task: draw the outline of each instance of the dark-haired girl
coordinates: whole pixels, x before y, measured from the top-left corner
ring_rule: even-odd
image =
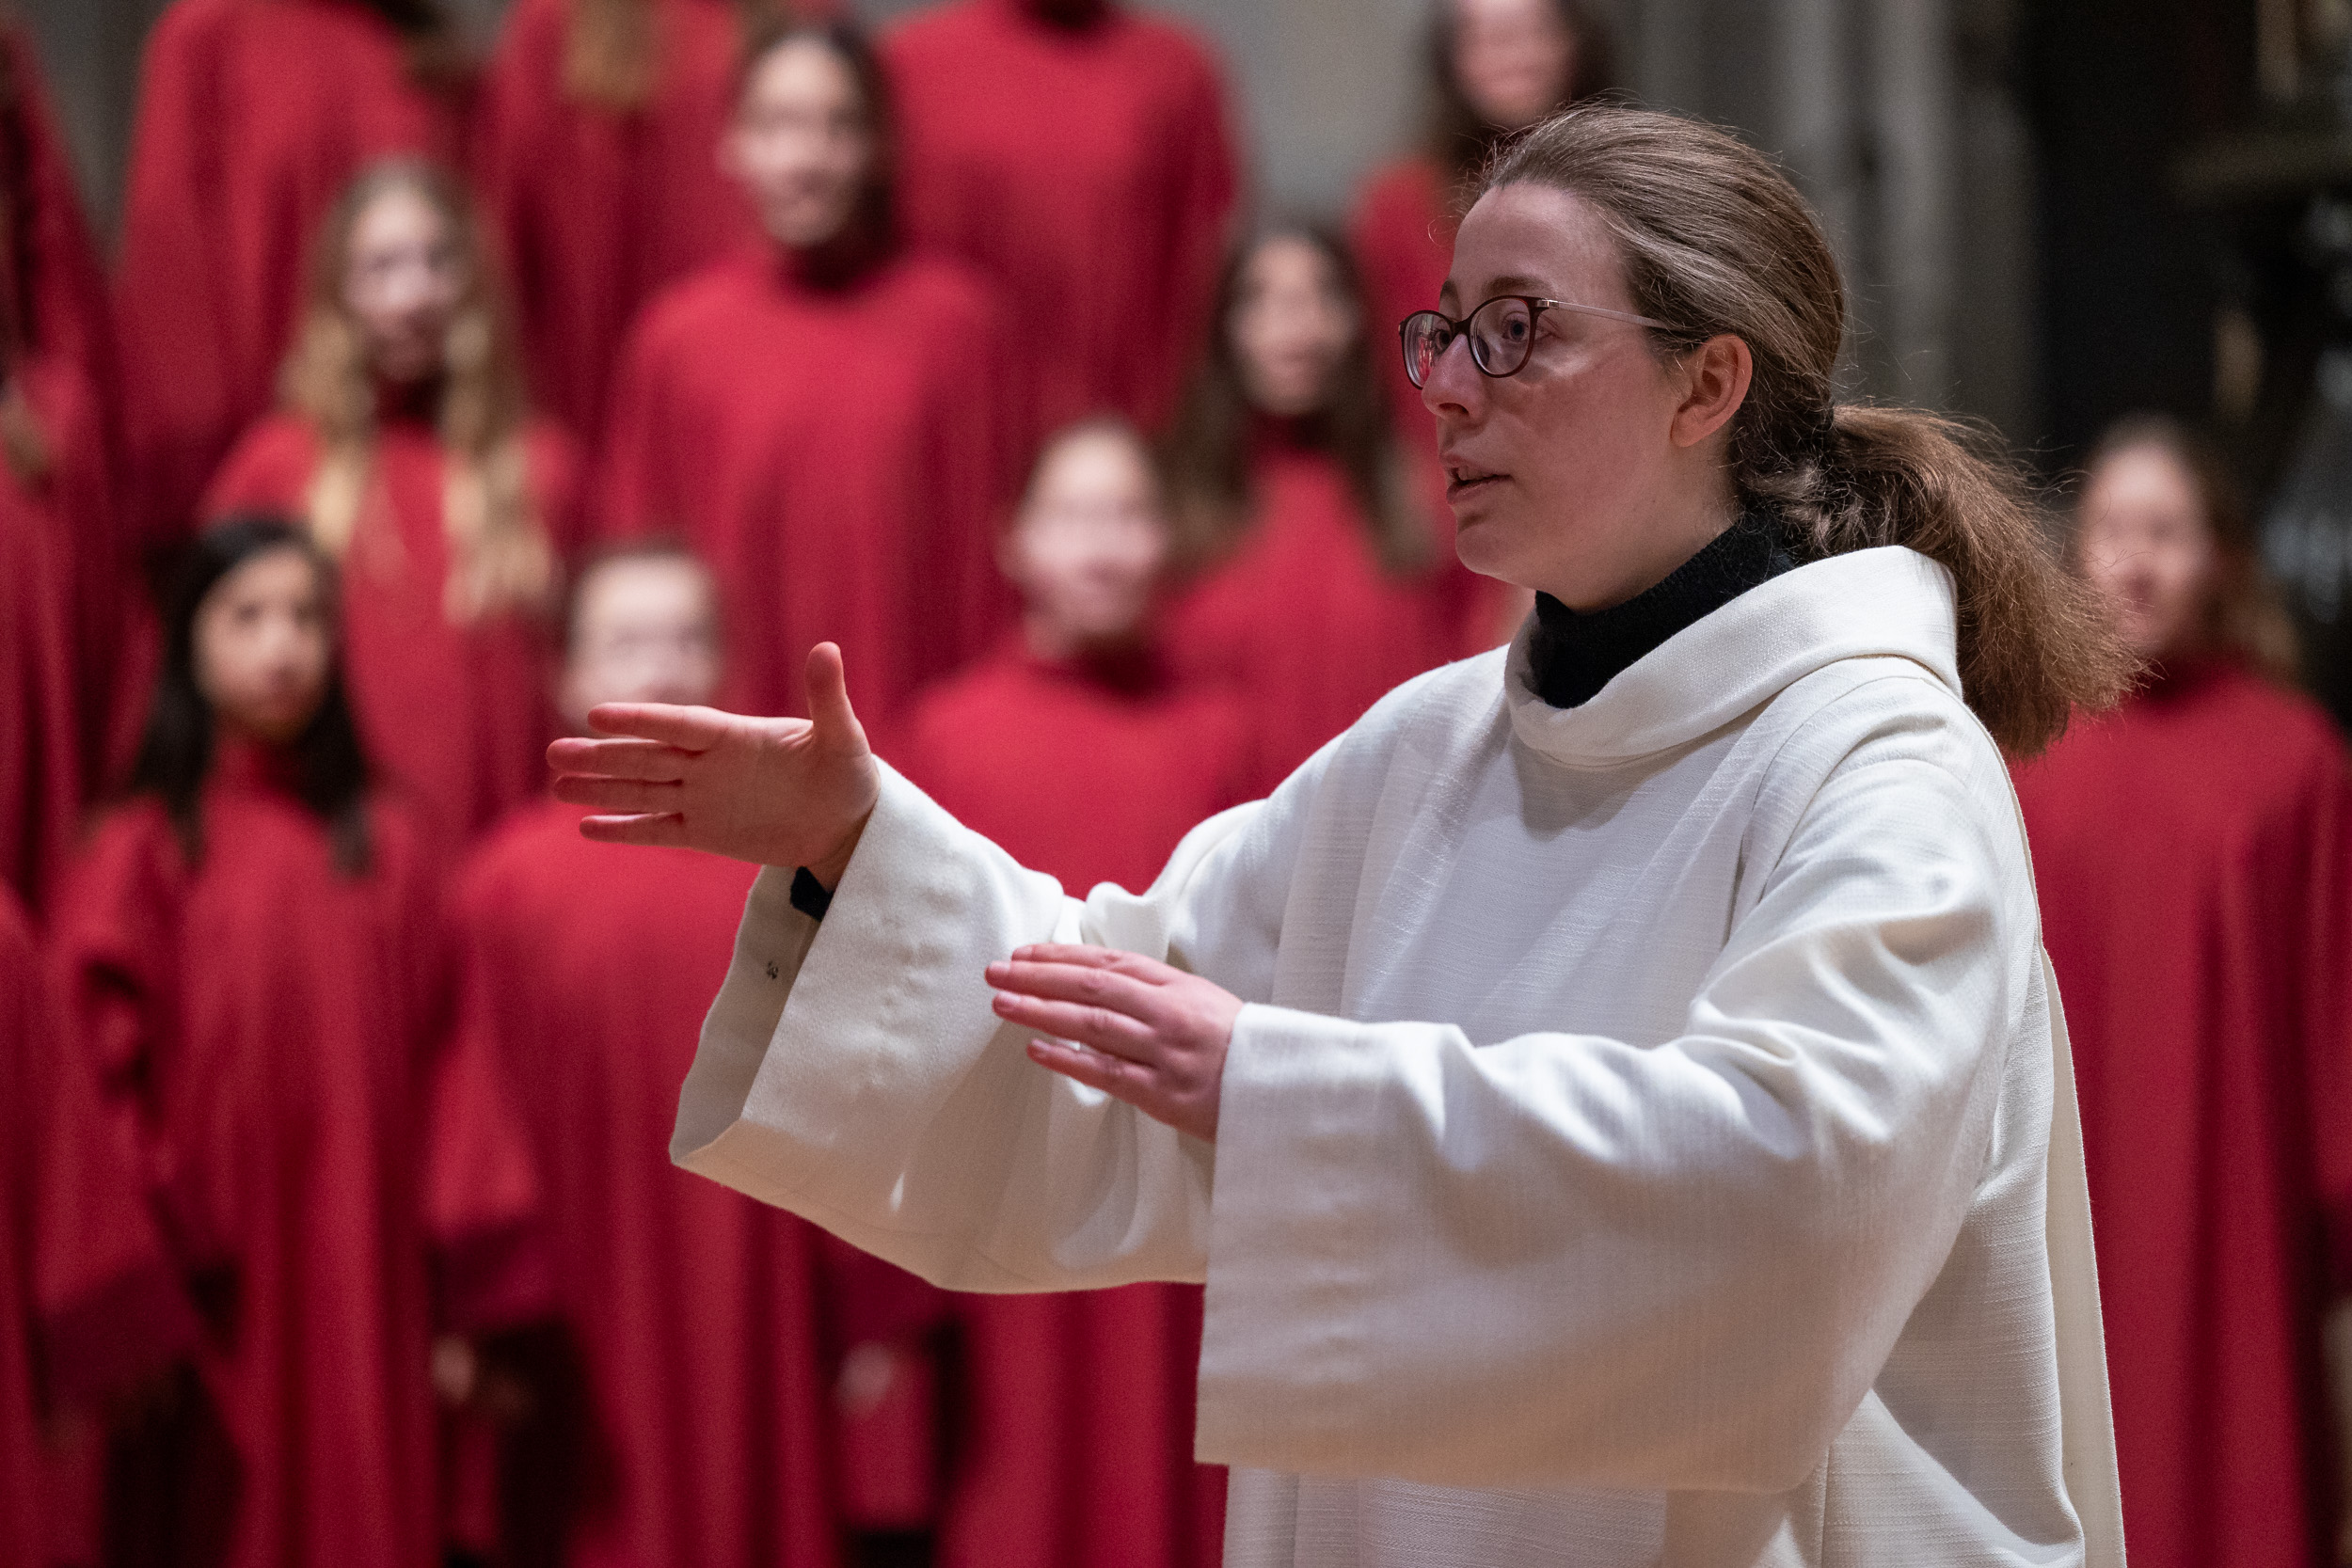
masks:
[[[731,650],[730,700],[759,712],[793,712],[801,703],[800,662],[807,643],[825,637],[857,651],[860,697],[883,711],[984,647],[1010,612],[992,561],[993,525],[1010,490],[1025,404],[993,293],[959,263],[900,250],[893,224],[891,120],[878,62],[849,25],[776,24],[749,48],[723,156],[759,215],[760,242],[673,287],[644,312],[617,379],[600,496],[604,527],[617,533],[683,532],[711,564],[723,591]]]
[[[539,752],[556,728],[546,692],[552,669],[554,604],[563,556],[581,531],[576,449],[549,421],[532,418],[485,243],[461,187],[429,166],[399,159],[364,171],[328,214],[312,263],[300,334],[284,368],[282,408],[246,434],[213,482],[203,503],[208,517],[262,510],[305,518],[314,541],[341,564],[354,717],[370,752],[448,837],[464,838],[540,792]]]
[[[449,999],[440,880],[416,821],[371,783],[340,678],[329,566],[297,526],[255,518],[226,523],[197,541],[166,618],[163,666],[127,799],[103,816],[65,882],[53,933],[79,1026],[137,1132],[150,1199],[206,1328],[189,1397],[122,1443],[144,1463],[124,1463],[109,1513],[126,1560],[206,1561],[240,1568],[424,1568],[437,1557],[436,1442],[428,1339],[437,1302],[453,1327],[527,1305],[496,1266],[529,1201],[527,1165],[485,1069],[442,1049]]]
[[[1348,238],[1362,269],[1376,333],[1383,341],[1410,311],[1431,308],[1445,278],[1454,235],[1472,181],[1501,140],[1551,113],[1611,86],[1611,38],[1604,21],[1585,0],[1434,0],[1426,47],[1428,109],[1422,148],[1374,171],[1360,189],[1348,222]],[[1380,366],[1391,388],[1400,429],[1410,442],[1426,442],[1431,424],[1396,356],[1383,355]]]
[[[2318,1481],[2334,1443],[2322,1369],[2323,1317],[2352,1280],[2352,1067],[2344,1032],[2352,931],[2352,791],[2341,737],[2319,706],[2296,689],[2293,627],[2257,557],[2252,525],[2217,453],[2174,421],[2144,416],[2116,426],[2090,457],[2075,508],[2073,557],[2106,599],[2149,673],[2114,713],[2085,720],[2017,780],[2031,837],[2045,933],[2075,1044],[2128,1535],[2140,1568],[2180,1568],[2224,1560],[2251,1568],[2297,1568],[2338,1560],[2334,1489]]]
[[[1168,617],[1170,655],[1186,675],[1232,687],[1247,700],[1256,741],[1255,789],[1268,789],[1399,682],[1487,643],[1472,640],[1473,612],[1492,596],[1452,560],[1433,519],[1425,452],[1404,452],[1395,441],[1371,362],[1375,344],[1352,261],[1331,237],[1310,226],[1273,228],[1236,252],[1222,281],[1210,349],[1165,446],[1182,562],[1191,575]]]
[[[818,0],[781,8],[771,0],[521,0],[510,11],[485,83],[481,134],[484,198],[502,235],[535,399],[583,439],[600,434],[610,377],[629,322],[655,293],[754,236],[750,207],[711,154],[730,114],[734,81],[747,29],[778,8],[830,15],[842,8]]]
[[[167,541],[186,531],[202,488],[233,439],[270,408],[278,370],[302,309],[304,261],[326,214],[360,168],[392,154],[421,155],[453,164],[463,151],[456,34],[440,0],[174,0],[147,39],[125,198],[118,293],[125,371],[127,430],[139,525]]]

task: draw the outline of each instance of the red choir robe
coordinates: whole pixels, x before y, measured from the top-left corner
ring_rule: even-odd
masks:
[[[466,961],[464,1027],[520,1086],[544,1196],[559,1309],[578,1342],[584,1386],[575,1391],[574,1447],[601,1456],[575,1507],[567,1561],[631,1568],[787,1568],[835,1561],[826,1357],[821,1356],[818,1235],[803,1221],[675,1169],[667,1153],[677,1087],[695,1052],[703,1015],[720,986],[755,867],[690,851],[616,847],[581,839],[579,809],[548,802],[515,813],[477,848],[461,879],[458,904]]]
[[[1382,365],[1401,438],[1417,451],[1434,450],[1434,422],[1406,373],[1397,328],[1406,315],[1436,307],[1450,267],[1457,220],[1449,180],[1432,160],[1418,156],[1398,161],[1375,171],[1359,192],[1348,222],[1348,236],[1362,277],[1375,359]]]
[[[103,1400],[157,1373],[195,1343],[197,1323],[142,1201],[130,1153],[104,1117],[92,1065],[72,1040],[21,907],[0,889],[0,1568],[45,1568],[49,1562],[94,1560],[95,1520],[72,1517],[76,1477],[64,1468],[52,1440],[74,1420],[87,1431]],[[85,1464],[92,1459],[87,1441],[68,1452]]]
[[[458,99],[419,80],[396,30],[358,0],[176,0],[156,24],[147,41],[125,196],[117,299],[126,388],[125,414],[136,518],[151,537],[174,538],[188,527],[202,488],[232,441],[273,405],[278,372],[297,317],[309,253],[327,212],[357,172],[387,155],[422,153],[456,166],[463,153]]]
[[[40,907],[76,831],[87,772],[80,717],[83,704],[98,698],[77,675],[74,547],[68,518],[45,485],[27,483],[0,461],[0,885],[35,908]],[[27,386],[35,384],[40,366],[27,366]]]
[[[1001,318],[990,293],[970,272],[946,261],[901,256],[836,289],[803,282],[791,261],[762,246],[716,264],[659,298],[637,327],[618,382],[600,491],[602,527],[617,534],[678,531],[711,563],[721,587],[732,662],[726,705],[760,714],[799,712],[806,652],[820,639],[841,643],[852,699],[877,719],[902,704],[917,686],[982,651],[1008,613],[1009,599],[992,562],[994,527],[1014,483],[1017,428],[1004,390],[1015,378]]]
[[[1076,30],[1039,21],[1026,0],[961,0],[917,15],[884,39],[898,119],[899,212],[909,236],[977,265],[1003,289],[1034,375],[1033,436],[1096,411],[1117,411],[1151,430],[1165,421],[1198,353],[1240,188],[1217,66],[1205,46],[1172,22],[1111,6],[1095,23]]]
[[[68,148],[57,127],[31,43],[19,27],[0,24],[0,46],[19,101],[23,211],[14,245],[0,259],[0,279],[21,341],[16,374],[51,461],[47,471],[25,483],[56,516],[72,573],[71,610],[78,670],[75,687],[81,772],[87,784],[98,782],[122,714],[124,619],[139,596],[134,554],[119,532],[113,491],[119,431],[119,384],[111,306],[99,250],[82,206]]]
[[[1378,698],[1408,678],[1488,644],[1478,639],[1485,583],[1458,566],[1447,543],[1433,543],[1431,562],[1408,576],[1390,572],[1378,561],[1346,473],[1324,452],[1273,432],[1262,436],[1251,467],[1251,521],[1236,550],[1186,585],[1170,610],[1168,638],[1173,661],[1188,677],[1235,687],[1246,699],[1258,743],[1252,792],[1269,791],[1324,743],[1350,725]]]
[[[437,434],[422,419],[403,416],[385,420],[378,432],[371,493],[347,551],[342,579],[346,681],[367,753],[402,784],[443,835],[470,836],[508,810],[544,793],[546,746],[557,731],[548,694],[554,653],[551,618],[516,608],[466,624],[451,620],[443,600],[450,560],[444,522],[445,463]],[[211,520],[254,509],[301,516],[322,449],[312,428],[298,417],[280,413],[263,420],[238,445],[205,497],[203,513]],[[569,439],[543,420],[525,432],[529,477],[535,512],[560,562],[577,548],[582,528],[578,460]]]
[[[1220,1560],[1224,1479],[1192,1461],[1201,1305],[1199,1288],[1146,1284],[1093,1292],[960,1297],[971,1347],[972,1411],[963,1468],[945,1516],[942,1561],[957,1568],[1204,1568]],[[1245,721],[1232,697],[1177,685],[1151,657],[1057,663],[1013,648],[928,691],[886,747],[889,759],[962,821],[1079,895],[1102,880],[1138,890],[1150,885],[1185,831],[1246,797],[1249,758]]]
[[[192,870],[160,805],[137,800],[105,817],[65,883],[52,934],[76,1018],[136,1139],[151,1205],[206,1325],[187,1402],[148,1434],[154,1449],[113,1499],[119,1560],[222,1563],[237,1568],[421,1568],[438,1560],[435,1411],[428,1372],[430,1330],[494,1327],[544,1307],[544,1281],[527,1242],[534,1195],[526,1153],[491,1067],[446,1043],[453,1000],[443,890],[426,833],[393,799],[369,804],[372,865],[356,878],[335,868],[326,827],[290,794],[282,759],[234,742],[223,744],[200,804],[203,860]]]
[[[601,432],[610,378],[630,320],[659,290],[755,237],[749,203],[719,166],[719,146],[729,118],[742,37],[739,0],[650,0],[658,71],[648,102],[626,113],[577,101],[564,87],[564,59],[575,0],[520,0],[510,15],[485,85],[480,151],[484,198],[501,234],[537,404],[588,439]],[[834,8],[804,0],[793,8],[803,14]]]
[[[2254,1568],[2307,1568],[2333,1560],[2323,1455],[2330,1452],[2320,1336],[2327,1227],[2345,1219],[2344,1156],[2352,1111],[2344,1098],[2346,904],[2352,897],[2345,768],[2338,736],[2316,707],[2224,662],[2175,671],[2106,718],[2079,721],[2053,751],[2018,773],[2051,958],[2072,1036],[2083,1123],[2126,1528],[2137,1568],[2184,1568],[2224,1561]]]

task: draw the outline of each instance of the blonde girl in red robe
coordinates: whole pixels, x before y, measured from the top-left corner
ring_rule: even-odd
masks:
[[[142,527],[167,541],[185,533],[207,479],[239,433],[269,408],[279,363],[294,335],[302,295],[301,261],[324,216],[360,168],[395,153],[460,159],[465,135],[460,42],[443,0],[175,0],[157,21],[145,48],[125,195],[118,289],[135,513]]]
[[[2217,458],[2172,421],[2144,418],[2120,424],[2092,456],[2077,504],[2074,555],[2149,670],[2115,712],[2076,723],[2044,757],[2018,772],[2050,954],[2065,1000],[2077,1067],[2126,1527],[2134,1563],[2153,1568],[2227,1561],[2253,1568],[2305,1568],[2334,1560],[2337,1515],[2322,1458],[2335,1450],[2322,1362],[2322,1315],[2352,1281],[2352,1102],[2345,1100],[2347,941],[2352,941],[2352,800],[2340,736],[2318,706],[2295,689],[2293,629],[2261,573],[2249,519]]]
[[[205,505],[208,516],[265,508],[304,516],[317,544],[343,566],[350,679],[356,721],[373,753],[446,836],[467,836],[540,791],[539,751],[556,732],[547,691],[553,656],[551,615],[562,558],[579,536],[575,450],[554,425],[532,416],[485,247],[459,186],[429,166],[405,161],[378,166],[352,183],[329,216],[314,255],[301,333],[283,369],[281,408],[247,433],[212,484]]]
[[[1414,311],[1433,308],[1446,276],[1465,198],[1502,138],[1611,85],[1613,48],[1607,24],[1584,0],[1436,0],[1430,19],[1427,48],[1429,112],[1422,148],[1374,170],[1360,189],[1349,216],[1348,236],[1363,272],[1375,323],[1384,331]],[[1405,374],[1400,355],[1381,358],[1401,431],[1408,441],[1431,440],[1431,420]]]
[[[1435,517],[1427,455],[1400,449],[1372,363],[1375,341],[1352,259],[1332,235],[1309,224],[1271,227],[1234,253],[1218,290],[1216,331],[1165,448],[1184,582],[1169,613],[1168,648],[1180,672],[1236,689],[1245,699],[1257,732],[1253,788],[1267,790],[1399,682],[1487,644],[1496,594],[1454,562]]]
[[[139,1154],[139,1182],[204,1330],[183,1397],[119,1433],[109,1513],[113,1560],[250,1568],[428,1568],[438,1553],[431,1327],[490,1328],[537,1307],[524,1239],[533,1196],[527,1155],[485,1062],[446,1044],[453,998],[440,862],[413,813],[373,784],[342,685],[330,564],[299,527],[278,518],[227,521],[194,542],[166,617],[162,668],[128,796],[102,818],[62,887],[53,937],[79,1037],[93,1053]]]

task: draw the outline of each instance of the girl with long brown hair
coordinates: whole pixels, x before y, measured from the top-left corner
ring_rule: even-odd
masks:
[[[1331,234],[1308,223],[1270,226],[1236,249],[1221,279],[1208,350],[1164,446],[1181,569],[1190,577],[1168,611],[1168,650],[1184,674],[1230,686],[1246,698],[1257,736],[1257,788],[1269,788],[1399,682],[1461,654],[1480,585],[1442,553],[1426,501],[1432,493],[1424,453],[1418,473],[1396,441],[1372,362],[1375,338],[1352,261]]]
[[[160,541],[184,535],[205,484],[237,436],[271,407],[279,364],[295,334],[304,257],[328,208],[360,168],[394,154],[455,160],[464,149],[460,41],[443,0],[175,0],[157,21],[146,43],[125,196],[118,297],[125,370],[126,422],[136,522]]]
[[[501,233],[519,310],[517,325],[537,403],[585,440],[601,431],[608,387],[628,322],[660,289],[751,239],[755,230],[749,205],[712,155],[729,118],[735,75],[747,34],[775,14],[831,15],[840,8],[820,0],[520,0],[510,12],[485,83],[482,129],[483,195]]]
[[[1454,233],[1482,169],[1501,140],[1548,115],[1613,87],[1613,40],[1606,21],[1586,0],[1433,0],[1425,48],[1427,116],[1421,148],[1372,171],[1359,190],[1348,220],[1348,237],[1363,274],[1376,326],[1384,333],[1410,312],[1433,306],[1451,260]],[[1395,356],[1382,356],[1381,368],[1391,388],[1400,430],[1413,442],[1427,440],[1430,422]]]
[[[2319,705],[2294,689],[2294,631],[2259,560],[2251,519],[2213,447],[2173,420],[2142,415],[2118,423],[2089,458],[2074,508],[2072,552],[2149,672],[2116,711],[2080,723],[2017,780],[2031,837],[2045,933],[2075,1042],[2129,1539],[2140,1568],[2185,1568],[2223,1559],[2253,1568],[2296,1568],[2337,1560],[2338,1501],[2318,1479],[2335,1444],[2323,1379],[2323,1322],[2348,1275],[2343,1218],[2352,1201],[2352,1110],[2343,1055],[2352,895],[2352,789],[2341,738]]]
[[[400,160],[367,170],[343,192],[318,238],[298,336],[282,372],[281,410],[253,427],[228,460],[205,498],[207,516],[264,508],[304,517],[320,546],[343,565],[353,702],[363,736],[390,777],[416,796],[441,832],[463,836],[539,792],[535,754],[554,730],[546,692],[560,563],[579,537],[577,462],[567,438],[530,412],[487,254],[461,186],[431,166]]]
[[[1206,1278],[1197,1451],[1232,1466],[1228,1564],[1415,1561],[1745,1568],[1772,1562],[2122,1563],[2090,1232],[2070,1066],[2004,754],[2046,747],[2075,710],[2110,702],[2129,669],[2096,599],[2050,553],[2011,472],[1935,415],[1836,400],[1846,301],[1830,243],[1787,178],[1732,135],[1664,114],[1597,106],[1547,119],[1501,157],[1464,221],[1438,307],[1407,324],[1408,369],[1436,421],[1463,562],[1538,594],[1515,645],[1409,681],[1257,803],[1198,826],[1148,891],[1073,895],[1014,863],[871,756],[830,647],[810,657],[811,721],[615,705],[550,753],[592,838],[692,845],[764,863],[679,1111],[677,1157],[946,1286],[1009,1291]]]

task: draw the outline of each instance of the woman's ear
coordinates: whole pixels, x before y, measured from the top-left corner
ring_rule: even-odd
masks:
[[[1741,406],[1754,376],[1753,356],[1745,341],[1732,334],[1717,334],[1692,350],[1683,359],[1684,395],[1670,428],[1670,437],[1677,446],[1691,447],[1706,440],[1727,423]]]

